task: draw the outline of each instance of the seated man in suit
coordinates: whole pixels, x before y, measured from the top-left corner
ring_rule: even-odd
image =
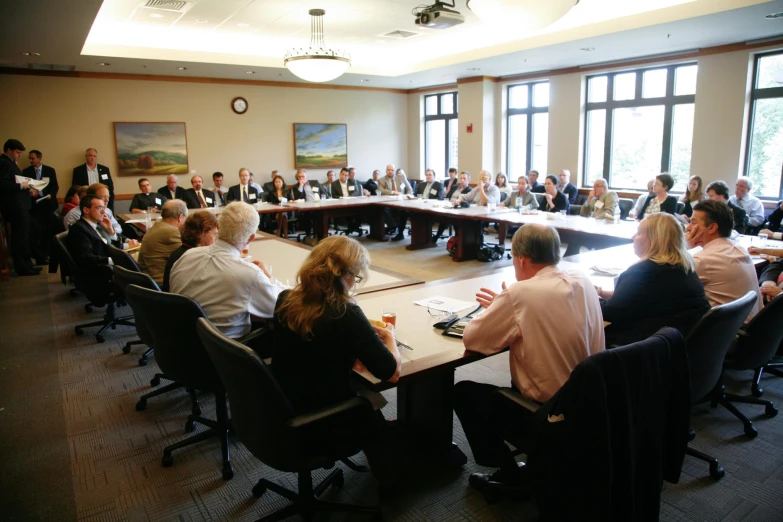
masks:
[[[333,170],[329,170],[327,173],[327,181],[321,184],[320,191],[320,195],[322,199],[329,199],[333,198],[332,191],[332,185],[335,180],[335,174]]]
[[[374,170],[372,174],[372,179],[366,181],[363,187],[365,192],[372,196],[378,195],[378,181],[380,177],[380,170]]]
[[[146,178],[142,178],[138,180],[138,185],[141,192],[139,194],[135,194],[130,205],[130,211],[133,213],[146,213],[148,209],[152,209],[155,212],[160,211],[167,198],[159,193],[151,193],[151,182]]]
[[[558,190],[567,196],[569,204],[574,204],[576,200],[578,193],[578,189],[570,182],[570,178],[571,174],[569,169],[562,169],[559,174],[559,179]]]
[[[435,180],[435,172],[431,169],[427,169],[425,172],[425,181],[421,182],[417,185],[416,194],[419,197],[423,199],[431,199],[444,200],[444,190],[441,182]]]
[[[106,212],[106,204],[103,198],[94,194],[89,194],[80,200],[81,218],[71,226],[68,232],[66,246],[76,265],[88,274],[99,267],[113,264],[109,256],[107,244],[111,243],[120,248],[122,247],[118,237]],[[101,272],[101,277],[105,277],[107,281],[111,279],[111,271]],[[132,248],[138,246],[138,241],[130,240],[126,246]]]
[[[212,174],[213,183],[213,187],[211,190],[215,197],[215,207],[222,207],[227,204],[226,195],[228,189],[223,186],[224,176],[221,172],[216,172]]]
[[[297,183],[291,186],[290,189],[294,200],[304,200],[308,202],[311,202],[315,200],[314,196],[315,194],[313,187],[308,180],[308,175],[306,169],[299,168],[296,172],[295,176]]]
[[[190,209],[211,208],[215,207],[215,196],[213,192],[205,189],[203,189],[203,179],[199,175],[194,175],[191,179],[192,188],[186,190],[183,199],[186,203],[187,208]]]
[[[360,197],[364,194],[362,188],[358,181],[349,179],[349,169],[345,167],[340,171],[338,180],[332,183],[331,191],[333,198],[338,199],[344,197]],[[361,236],[361,219],[357,216],[350,216],[345,218],[347,225],[347,233],[358,232]]]
[[[764,223],[766,219],[763,205],[760,199],[751,195],[752,185],[751,179],[745,176],[740,176],[735,185],[735,194],[728,199],[733,204],[744,209],[748,217],[748,227],[753,230],[746,231],[749,233],[755,233]]]
[[[219,216],[217,241],[207,247],[189,249],[174,265],[170,274],[170,291],[190,297],[200,304],[213,324],[227,336],[236,339],[249,333],[252,329],[251,320],[255,318],[272,319],[278,295],[285,287],[273,278],[263,261],[257,259],[247,263],[240,256],[242,251],[253,240],[260,221],[258,212],[250,205],[240,202],[233,202],[227,206]]]
[[[527,398],[543,403],[551,398],[567,380],[577,364],[590,355],[605,350],[603,319],[596,290],[587,276],[577,272],[571,273],[558,268],[561,244],[557,230],[545,225],[530,224],[519,228],[512,241],[512,251],[516,282],[507,288],[504,282],[500,294],[482,287],[477,294],[477,300],[486,310],[468,323],[464,331],[463,342],[466,350],[491,355],[510,347],[509,355],[512,386]],[[483,466],[499,468],[494,474],[474,473],[468,481],[472,487],[483,491],[491,481],[513,486],[523,483],[521,471],[503,438],[524,439],[531,425],[533,414],[496,394],[497,386],[467,381],[456,383],[454,390],[454,410],[461,422],[476,462]],[[569,321],[552,321],[552,310],[568,314]]]
[[[459,182],[457,174],[457,169],[453,167],[448,169],[448,177],[442,184],[444,188],[444,193],[447,194],[451,191],[452,187],[456,186]]]
[[[612,219],[620,213],[618,196],[616,192],[608,190],[606,179],[600,178],[594,181],[593,188],[588,195],[587,200],[580,210],[580,215],[584,217],[593,217],[599,219]]]
[[[111,224],[114,235],[110,239],[121,241],[125,238],[121,237],[123,231],[122,226],[115,217],[112,211],[108,208],[109,196],[109,192],[108,187],[100,183],[96,183],[87,187],[87,195],[96,195],[104,201],[104,214]],[[81,218],[82,205],[80,204],[65,216],[63,223],[66,230],[69,230],[71,226]],[[123,246],[127,248],[127,243]],[[102,228],[97,230],[101,232]]]
[[[241,168],[239,171],[239,177],[240,183],[229,188],[226,199],[229,202],[239,201],[251,204],[257,203],[261,201],[259,194],[256,188],[249,184],[250,176],[249,170],[245,168]]]
[[[460,173],[458,180],[458,184],[453,185],[450,191],[446,195],[446,199],[450,201],[452,205],[456,204],[460,196],[465,195],[471,192],[470,181],[471,176],[469,172],[465,171]],[[432,241],[435,243],[441,238],[448,224],[440,223],[437,233],[433,237]]]
[[[354,167],[348,166],[349,180],[354,181],[361,186],[361,182],[360,184],[356,178],[356,170]],[[368,189],[362,187],[362,195],[367,196],[371,195]]]
[[[183,200],[170,200],[165,203],[162,210],[160,219],[145,233],[138,257],[138,264],[141,271],[149,275],[161,286],[163,282],[166,264],[170,255],[181,246],[181,228],[188,215],[188,208]]]
[[[746,211],[742,208],[736,205],[729,200],[729,187],[724,181],[715,181],[708,185],[705,192],[709,200],[721,201],[727,204],[732,211],[734,223],[734,229],[739,233],[743,233],[748,224],[748,219]]]
[[[378,189],[382,195],[401,195],[405,194],[412,195],[413,191],[407,179],[404,175],[395,175],[395,164],[389,164],[386,168],[386,175],[378,181]],[[398,241],[404,238],[403,233],[407,220],[408,215],[406,211],[398,209],[386,209],[386,213],[389,224],[389,233],[397,232],[392,241]]]
[[[762,302],[758,279],[754,263],[745,248],[729,239],[733,228],[733,217],[730,208],[722,201],[705,200],[694,205],[690,223],[687,228],[686,238],[691,249],[700,246],[702,250],[693,255],[695,270],[703,286],[706,297],[712,307],[739,299],[749,291],[757,293],[757,301],[747,317],[746,322],[761,310]]]
[[[648,196],[654,194],[654,189],[655,179],[647,181],[647,194],[642,194],[636,201],[633,207],[629,213],[628,217],[633,219],[637,217],[641,211]]]
[[[184,199],[185,195],[185,189],[178,186],[178,177],[173,174],[169,174],[166,179],[166,186],[158,188],[158,193],[162,195],[168,199]]]
[[[460,204],[464,202],[481,206],[486,206],[489,204],[493,204],[497,205],[500,201],[500,191],[497,186],[492,184],[492,174],[487,170],[481,170],[479,176],[479,181],[476,187],[466,194],[458,196],[456,204]]]
[[[528,175],[530,182],[530,191],[534,193],[545,193],[545,185],[537,181],[539,177],[539,172],[536,170],[531,170]]]

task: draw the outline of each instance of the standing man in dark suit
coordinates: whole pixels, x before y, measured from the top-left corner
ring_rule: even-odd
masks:
[[[109,189],[110,197],[108,206],[113,212],[114,206],[114,190],[113,181],[108,167],[101,165],[97,163],[97,150],[94,148],[88,148],[85,152],[85,163],[74,168],[73,170],[72,185],[88,186],[97,183],[105,184]]]
[[[578,193],[578,189],[570,182],[570,177],[571,175],[569,169],[562,169],[559,174],[559,179],[558,190],[564,194],[568,197],[569,204],[574,204]]]
[[[0,209],[6,222],[12,223],[10,248],[11,248],[15,271],[19,276],[38,275],[42,269],[33,266],[31,259],[30,214],[32,199],[28,182],[17,183],[16,176],[22,176],[17,162],[25,148],[21,142],[15,139],[8,139],[4,144],[3,153],[0,157]]]
[[[167,199],[179,199],[184,200],[185,196],[185,189],[178,186],[178,177],[173,174],[169,174],[166,179],[166,185],[158,189],[158,193],[162,195]]]
[[[227,202],[240,201],[250,204],[254,204],[260,202],[259,194],[256,188],[249,184],[250,176],[249,170],[245,168],[241,168],[239,171],[239,175],[240,183],[229,188],[227,196]]]
[[[417,184],[416,195],[422,197],[422,199],[431,199],[444,200],[444,190],[442,185],[439,181],[435,181],[435,172],[431,169],[426,169],[425,174],[426,182],[421,182]]]
[[[47,165],[42,165],[42,153],[37,150],[32,150],[27,157],[31,165],[22,171],[23,176],[36,180],[49,179],[49,184],[41,191],[30,189],[30,193],[33,201],[31,212],[33,228],[39,248],[39,257],[36,261],[36,265],[48,264],[48,260],[54,228],[53,223],[53,212],[58,208],[57,195],[59,188],[55,169]],[[35,230],[36,225],[38,230]]]
[[[203,186],[203,180],[200,176],[196,175],[191,178],[192,188],[185,191],[184,201],[189,209],[211,208],[215,207],[215,196],[213,192],[202,188]]]

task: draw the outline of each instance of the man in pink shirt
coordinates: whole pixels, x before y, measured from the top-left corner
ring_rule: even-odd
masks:
[[[693,208],[693,213],[686,237],[691,248],[701,246],[702,250],[692,256],[696,266],[696,272],[704,287],[705,294],[711,306],[728,303],[741,297],[749,291],[754,291],[758,297],[756,303],[746,319],[746,322],[762,309],[762,300],[755,266],[748,252],[741,246],[729,239],[734,225],[732,209],[723,201],[706,200],[696,204]]]
[[[513,264],[517,282],[497,293],[482,287],[476,299],[486,310],[467,325],[463,340],[466,349],[488,355],[496,354],[509,346],[510,371],[513,387],[526,397],[542,403],[550,399],[568,379],[576,365],[590,355],[604,350],[605,345],[602,315],[598,297],[593,285],[585,275],[565,272],[556,267],[560,260],[560,239],[555,229],[545,225],[530,224],[520,228],[512,239]],[[467,381],[455,385],[454,409],[461,422],[477,463],[483,466],[500,468],[495,474],[474,473],[470,478],[470,485],[482,491],[490,481],[513,486],[522,484],[522,473],[504,441],[508,437],[515,440],[525,437],[533,418],[532,414],[495,393],[497,386]]]

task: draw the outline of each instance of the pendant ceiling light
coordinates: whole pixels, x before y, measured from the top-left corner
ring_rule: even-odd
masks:
[[[485,22],[497,25],[512,26],[517,30],[530,32],[546,27],[560,19],[577,4],[580,0],[467,0],[467,7],[479,18]]]
[[[350,57],[347,52],[341,50],[327,49],[324,44],[323,29],[323,18],[325,11],[321,9],[313,9],[308,12],[311,16],[311,40],[309,49],[297,48],[289,50],[285,55],[284,64],[293,74],[304,80],[312,82],[324,82],[332,80],[342,75],[350,65]]]

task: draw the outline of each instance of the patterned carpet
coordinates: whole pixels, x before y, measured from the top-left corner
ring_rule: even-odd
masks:
[[[81,297],[72,297],[55,277],[38,276],[0,284],[0,456],[2,460],[0,513],[5,520],[158,521],[256,520],[287,503],[272,492],[256,500],[249,491],[261,476],[295,489],[295,476],[264,467],[237,441],[231,447],[235,478],[227,482],[220,478],[220,450],[217,441],[201,443],[176,452],[174,467],[164,468],[159,464],[163,447],[186,437],[182,427],[191,407],[186,393],[181,390],[150,400],[146,411],[135,411],[136,398],[150,390],[149,381],[157,370],[152,358],[147,368],[136,365],[142,346],[125,356],[121,345],[135,337],[130,327],[108,332],[105,344],[95,343],[93,329],[80,338],[73,334],[73,325],[99,318],[100,311],[85,313]],[[698,435],[693,447],[719,457],[727,476],[717,483],[708,477],[706,465],[686,456],[681,483],[665,486],[660,519],[683,521],[783,521],[783,415],[768,420],[759,407],[740,406],[755,422],[760,435],[752,441],[743,436],[741,424],[728,412],[705,405],[694,409],[693,423]],[[467,486],[467,476],[478,469],[472,460],[461,470],[437,475],[414,466],[406,491],[383,505],[385,521],[452,521],[535,520],[537,511],[533,503],[504,501],[490,506]],[[370,475],[345,469],[345,487],[328,494],[330,500],[363,503],[377,503],[376,483]],[[500,384],[508,382],[507,358],[502,355],[460,368],[456,377]],[[764,380],[765,397],[783,405],[783,379],[769,377]],[[747,389],[749,374],[730,374],[728,385],[742,392]],[[207,395],[199,396],[205,417],[214,418],[214,405]],[[455,421],[455,442],[471,457],[459,424]],[[395,391],[385,393],[391,404],[384,411],[388,419],[394,417]],[[329,520],[363,520],[367,518],[334,515]],[[319,469],[316,479],[329,473]]]

